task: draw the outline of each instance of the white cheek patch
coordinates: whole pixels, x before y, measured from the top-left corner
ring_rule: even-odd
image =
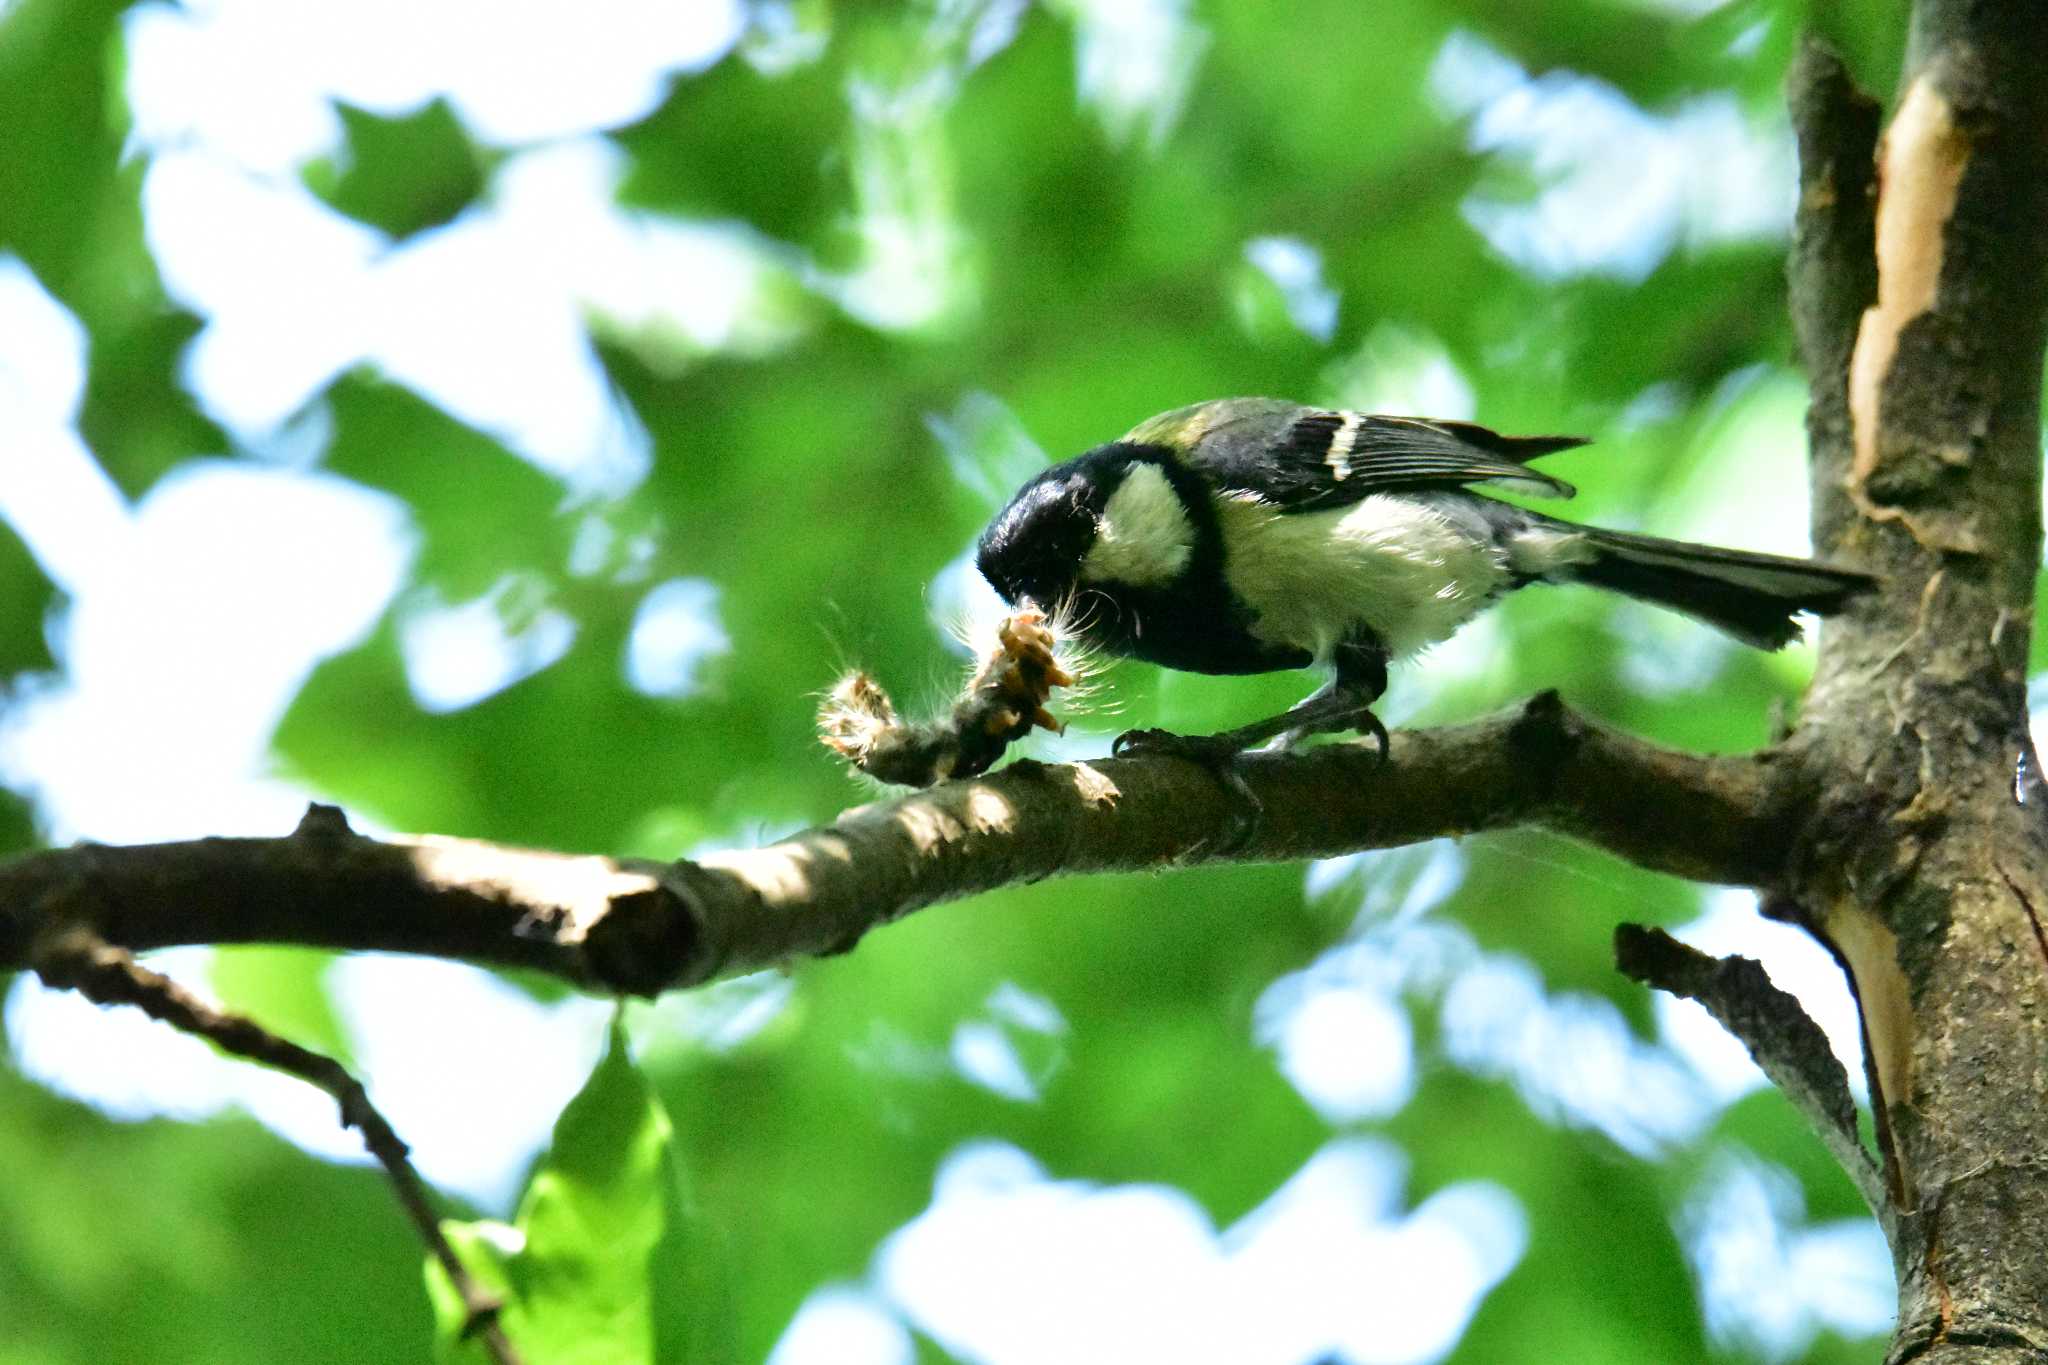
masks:
[[[1104,507],[1095,541],[1082,562],[1080,577],[1083,581],[1123,583],[1141,587],[1161,586],[1175,579],[1185,568],[1193,552],[1194,532],[1186,511],[1162,469],[1152,463],[1135,463]]]

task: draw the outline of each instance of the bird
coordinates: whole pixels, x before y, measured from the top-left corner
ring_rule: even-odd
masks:
[[[1356,412],[1246,396],[1197,403],[1150,417],[1119,438],[1045,469],[1026,482],[988,524],[976,546],[977,569],[1010,605],[1045,610],[1097,651],[1200,674],[1241,675],[1323,666],[1329,682],[1288,710],[1215,735],[1189,736],[1161,730],[1131,730],[1114,741],[1113,753],[1167,752],[1207,764],[1249,800],[1233,760],[1255,746],[1290,747],[1313,735],[1353,731],[1372,736],[1384,762],[1388,735],[1372,708],[1386,690],[1389,666],[1437,644],[1509,592],[1537,583],[1584,583],[1680,612],[1759,649],[1775,650],[1800,637],[1799,613],[1835,614],[1876,581],[1862,572],[1812,561],[1574,524],[1479,492],[1493,486],[1564,500],[1577,490],[1530,462],[1589,442],[1580,436],[1507,436],[1472,422]]]

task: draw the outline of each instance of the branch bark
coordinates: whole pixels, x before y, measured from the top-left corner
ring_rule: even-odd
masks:
[[[355,834],[333,807],[314,807],[290,837],[44,851],[0,866],[0,968],[28,965],[33,943],[54,922],[75,923],[133,951],[189,943],[271,942],[426,953],[544,971],[586,988],[643,995],[851,947],[868,931],[917,909],[999,887],[1068,873],[1144,870],[1211,859],[1233,813],[1229,798],[1199,766],[1150,757],[1053,766],[1029,762],[844,813],[838,820],[769,846],[669,864],[547,852],[450,838],[379,841]],[[1233,860],[1294,860],[1521,825],[1539,825],[1595,843],[1650,868],[1715,882],[1769,885],[1793,844],[1800,795],[1774,751],[1720,758],[1667,750],[1583,719],[1547,693],[1512,711],[1470,725],[1396,734],[1388,763],[1362,744],[1253,757],[1247,776],[1266,811],[1254,838]]]

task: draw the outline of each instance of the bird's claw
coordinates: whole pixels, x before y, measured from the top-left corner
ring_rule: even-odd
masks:
[[[1112,742],[1111,752],[1113,757],[1121,757],[1148,752],[1180,753],[1186,738],[1161,729],[1134,729],[1119,734]]]
[[[1379,764],[1383,765],[1389,760],[1390,738],[1388,730],[1376,714],[1369,709],[1362,709],[1354,719],[1353,728],[1362,734],[1370,736],[1376,744]]]

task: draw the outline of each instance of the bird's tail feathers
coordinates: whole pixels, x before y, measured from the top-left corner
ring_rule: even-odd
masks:
[[[1804,611],[1824,616],[1839,612],[1849,600],[1876,585],[1869,575],[1802,559],[1735,550],[1604,529],[1582,528],[1587,555],[1556,576],[1601,587],[1687,614],[1761,649],[1776,650],[1801,636],[1796,616]]]

